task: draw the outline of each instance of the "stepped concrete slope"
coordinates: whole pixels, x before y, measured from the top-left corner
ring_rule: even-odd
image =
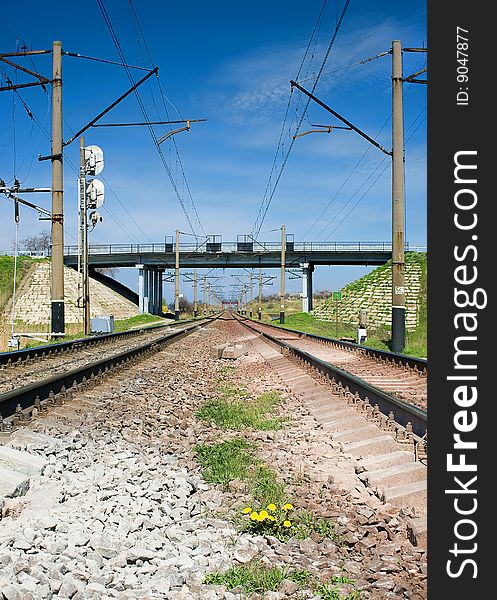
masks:
[[[335,311],[338,304],[339,320],[345,322],[358,323],[360,310],[367,311],[368,327],[389,326],[391,321],[391,261],[376,269],[367,275],[348,285],[342,291],[342,301],[338,303],[329,298],[311,312],[317,319],[325,321],[335,321]],[[406,289],[406,328],[412,330],[417,327],[425,296],[426,255],[422,253],[406,253],[405,285]]]
[[[51,266],[47,260],[39,264],[34,265],[20,286],[16,294],[15,311],[16,319],[29,324],[45,324],[50,322],[50,310]],[[90,278],[91,316],[108,315],[113,315],[115,319],[126,319],[139,314],[138,306],[100,282]],[[77,307],[79,274],[71,268],[64,267],[65,299],[65,318],[67,323],[82,323],[82,311]],[[12,309],[10,302],[6,310],[9,315]]]

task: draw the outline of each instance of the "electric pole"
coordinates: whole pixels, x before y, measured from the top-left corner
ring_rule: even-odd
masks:
[[[206,291],[206,275],[204,272],[203,281],[203,313],[205,316],[207,308]]]
[[[195,267],[193,275],[194,287],[194,305],[193,316],[196,318],[198,316],[197,303],[197,270]]]
[[[259,284],[258,305],[258,319],[261,320],[262,318],[262,290],[263,286],[262,279],[262,267],[260,267],[259,270]]]
[[[52,240],[51,291],[51,334],[65,334],[65,328],[63,255],[64,251],[63,224],[63,150],[62,127],[62,49],[60,41],[54,41],[52,53],[52,143],[51,152],[52,174]]]
[[[179,294],[179,239],[180,233],[178,229],[176,231],[175,263],[175,320],[178,321],[180,317]]]
[[[250,296],[249,311],[249,315],[251,319],[253,315],[252,303],[253,305],[253,273],[251,269],[250,274]]]
[[[281,272],[280,295],[280,324],[284,324],[285,320],[285,250],[286,240],[285,229],[285,225],[282,225],[281,229],[282,233],[281,263]]]
[[[402,50],[400,41],[396,40],[392,42],[392,352],[403,352],[405,344],[405,266],[404,243],[404,170],[403,113],[402,95],[403,91],[402,68]]]

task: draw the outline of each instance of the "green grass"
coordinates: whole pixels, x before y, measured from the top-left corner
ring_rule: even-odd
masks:
[[[153,322],[157,322],[160,318],[154,315],[146,314],[142,314],[123,320],[114,320],[114,332],[120,332],[128,330],[132,327],[142,325]],[[82,329],[74,331],[73,333],[68,333],[64,336],[53,339],[48,339],[44,342],[35,340],[29,342],[22,347],[29,348],[36,347],[41,345],[56,344],[83,338],[85,337]],[[82,324],[66,324],[66,332],[69,329],[82,328]],[[168,319],[162,319],[165,322],[170,320]]]
[[[291,580],[301,588],[311,588],[315,594],[324,600],[359,600],[360,592],[356,590],[341,592],[342,585],[354,586],[354,582],[346,577],[336,576],[326,583],[321,583],[308,571],[304,569],[292,569],[288,567],[269,566],[265,565],[258,559],[254,559],[243,565],[231,567],[225,573],[215,572],[205,575],[203,583],[209,585],[225,585],[228,591],[240,588],[247,594],[255,593],[262,594],[271,591],[277,591],[283,580]]]
[[[14,256],[0,256],[0,309],[4,308],[8,301],[11,297],[13,292],[14,264]],[[27,256],[18,256],[16,278],[16,285],[19,286],[27,272],[35,261],[45,260],[43,259],[37,259]]]
[[[124,320],[114,320],[115,333],[116,332],[124,331],[136,326],[145,325],[151,323],[156,323],[160,321],[162,323],[170,323],[175,321],[169,319],[165,319],[161,318],[156,315],[155,316],[147,313],[134,316]]]
[[[202,475],[206,482],[222,484],[227,490],[231,481],[238,480],[246,482],[249,491],[257,502],[263,504],[284,502],[286,495],[284,484],[277,481],[275,472],[270,469],[256,458],[254,445],[241,438],[235,438],[217,444],[207,445],[197,445],[194,449],[196,458],[203,470]]]
[[[266,505],[270,503],[280,504],[287,500],[287,493],[284,484],[278,481],[274,471],[261,463],[251,472],[250,491],[254,499],[262,505]]]
[[[421,268],[420,281],[420,288],[418,320],[418,325],[414,331],[407,331],[406,338],[406,343],[405,354],[426,358],[427,356],[427,265],[426,260],[418,261]]]
[[[225,392],[222,398],[207,401],[197,413],[197,417],[224,429],[240,431],[248,427],[260,430],[272,430],[281,429],[283,422],[282,417],[267,418],[268,413],[272,413],[282,398],[278,391],[267,392],[254,399],[238,399],[240,394],[235,388],[225,386]]]
[[[315,533],[324,538],[329,538],[338,543],[339,541],[335,533],[332,519],[317,518],[309,512],[305,510],[300,510],[294,519],[295,525],[292,535],[299,539],[305,539],[311,536],[311,534]]]
[[[228,569],[225,573],[221,573],[217,572],[206,575],[204,579],[204,584],[225,585],[229,591],[240,586],[247,593],[264,593],[270,591],[276,591],[282,582],[286,579],[290,579],[302,587],[307,585],[311,578],[311,574],[307,571],[302,569],[291,569],[284,567],[270,567],[263,565],[260,561],[254,560],[246,564]]]
[[[340,337],[351,337],[355,339],[357,335],[357,330],[353,325],[339,322],[338,327],[338,336],[335,322],[317,320],[313,315],[306,313],[297,313],[287,317],[284,324],[272,323],[278,327],[298,330],[308,333],[315,334],[336,339],[340,339]],[[404,354],[415,357],[427,357],[427,345],[426,310],[420,310],[420,322],[415,331],[406,331],[406,343]],[[390,329],[386,326],[373,329],[369,328],[366,346],[379,350],[390,351]]]
[[[229,482],[237,479],[242,480],[247,480],[250,476],[251,470],[257,463],[254,453],[254,446],[243,439],[239,438],[235,438],[224,442],[212,445],[197,445],[194,449],[195,454],[198,461],[203,470],[202,476],[206,482],[222,484],[227,489]]]
[[[354,587],[354,582],[349,578],[342,576],[334,576],[326,583],[318,585],[315,589],[315,593],[324,600],[360,600],[360,591],[353,589],[350,591],[343,593],[340,591],[343,584]]]

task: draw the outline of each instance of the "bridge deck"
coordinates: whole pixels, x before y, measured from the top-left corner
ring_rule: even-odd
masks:
[[[277,268],[281,266],[281,243],[269,242],[246,243],[226,242],[210,245],[205,243],[201,245],[189,244],[179,244],[180,260],[181,267],[194,268],[252,268],[256,267]],[[326,243],[306,242],[287,243],[285,255],[286,266],[295,268],[304,263],[315,265],[351,265],[374,266],[383,264],[391,258],[391,244],[387,242],[331,242]],[[122,244],[94,245],[89,246],[90,264],[94,267],[133,267],[138,264],[166,269],[173,268],[175,264],[175,244],[154,244],[126,245]],[[66,246],[65,250],[64,263],[68,266],[75,266],[77,262],[77,246]],[[425,247],[410,248],[406,243],[405,251],[426,251]]]

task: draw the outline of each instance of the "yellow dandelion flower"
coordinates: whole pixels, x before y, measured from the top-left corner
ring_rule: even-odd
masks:
[[[285,520],[283,523],[283,526],[287,528],[291,527],[291,522],[289,520]]]
[[[288,510],[292,510],[294,507],[291,503],[287,503],[283,506],[283,510],[288,511]]]
[[[267,508],[270,511],[275,511],[277,508],[275,504],[273,503],[272,503],[268,505]]]
[[[270,515],[268,516],[268,520],[269,520],[273,522],[275,522],[277,520],[274,516]]]
[[[247,507],[243,509],[243,513],[246,514],[250,513],[252,512],[252,508],[251,507]]]
[[[260,512],[257,517],[257,521],[261,522],[264,521],[264,517],[265,518]]]
[[[256,520],[260,520],[258,519],[259,515],[259,514],[255,511],[250,514],[250,519],[254,521]]]
[[[263,518],[261,519],[264,519],[268,517],[269,517],[269,515],[267,511],[266,510],[262,510],[261,512],[260,510],[259,516]]]

